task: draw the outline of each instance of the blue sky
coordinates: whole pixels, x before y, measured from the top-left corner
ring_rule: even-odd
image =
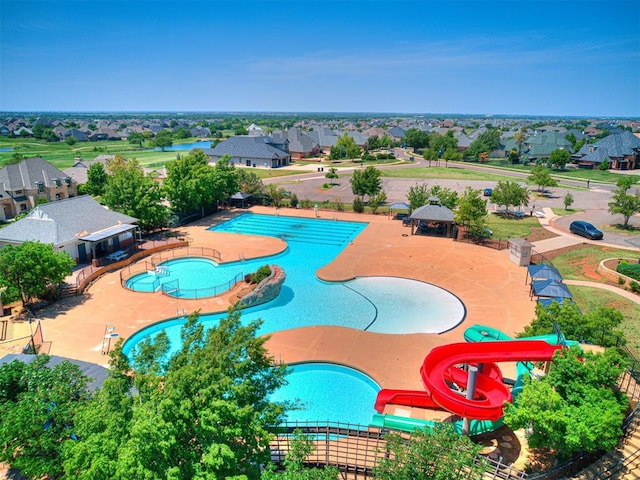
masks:
[[[583,0],[579,2],[559,1],[366,1],[166,1],[0,1],[0,111],[231,111],[439,113],[640,117],[640,1]]]

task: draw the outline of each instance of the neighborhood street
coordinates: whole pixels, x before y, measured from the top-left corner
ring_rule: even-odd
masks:
[[[614,185],[606,184],[593,184],[587,189],[584,181],[568,180],[563,179],[560,186],[549,189],[545,196],[537,195],[535,187],[530,187],[531,191],[529,205],[523,209],[527,214],[536,213],[541,216],[544,208],[563,208],[563,198],[568,191],[574,196],[574,202],[571,208],[576,210],[576,214],[554,217],[550,224],[560,233],[573,236],[569,231],[569,225],[574,220],[586,220],[605,232],[604,243],[622,247],[640,249],[640,236],[636,234],[625,234],[608,231],[606,226],[622,222],[622,215],[613,215],[608,212],[608,204],[611,200]],[[266,184],[278,184],[289,192],[296,194],[299,200],[307,199],[322,206],[322,202],[352,202],[355,197],[351,189],[350,179],[353,168],[338,168],[339,178],[332,181],[335,185],[330,188],[323,188],[323,184],[330,184],[330,180],[325,177],[328,167],[324,166],[324,171],[318,172],[318,165],[307,165],[308,173],[262,180]],[[462,193],[468,185],[475,189],[495,188],[497,181],[436,179],[395,178],[382,177],[383,188],[387,195],[387,204],[407,201],[406,195],[412,185],[426,183],[430,186],[437,185],[455,190]],[[492,168],[467,163],[448,164],[448,168],[462,168],[489,172],[514,177],[514,179],[524,179],[527,175],[520,172]],[[415,168],[415,166],[427,166],[428,162],[414,155],[414,163],[400,166],[404,168]],[[640,227],[640,215],[636,214],[629,220],[631,225]],[[498,207],[488,198],[488,211],[495,211]],[[396,149],[395,154],[401,158],[408,156],[406,152]],[[283,168],[301,170],[300,165]],[[399,166],[376,167],[380,169],[400,167]],[[576,237],[583,241],[589,241],[580,237]]]

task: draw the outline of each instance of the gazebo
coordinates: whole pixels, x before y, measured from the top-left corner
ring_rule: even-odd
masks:
[[[564,283],[549,279],[544,280],[533,280],[531,284],[531,296],[555,298],[555,299],[564,298],[572,299],[573,298],[568,288]]]
[[[411,229],[411,234],[421,234],[448,237],[452,237],[452,227],[454,223],[454,212],[450,209],[439,204],[439,200],[436,196],[429,199],[429,204],[418,208],[410,215]]]
[[[550,265],[544,264],[536,264],[527,266],[527,277],[530,277],[532,281],[537,280],[553,280],[561,282],[563,279],[559,271],[554,267]]]

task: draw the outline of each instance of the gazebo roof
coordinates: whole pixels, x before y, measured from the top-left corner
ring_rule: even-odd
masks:
[[[565,284],[554,280],[548,279],[544,280],[533,280],[531,285],[536,296],[543,297],[568,298],[572,298],[572,295]]]
[[[409,216],[413,220],[437,221],[440,222],[448,222],[452,223],[454,220],[454,212],[449,208],[439,205],[425,205],[418,208]]]
[[[549,265],[543,264],[537,264],[535,265],[530,265],[527,267],[529,275],[533,279],[549,279],[558,281],[562,281],[562,277],[559,271],[554,267]]]

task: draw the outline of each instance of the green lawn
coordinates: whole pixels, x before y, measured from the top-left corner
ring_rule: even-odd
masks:
[[[553,265],[559,270],[563,277],[567,279],[578,280],[594,281],[594,277],[584,274],[594,272],[598,264],[603,260],[609,258],[620,258],[629,257],[633,258],[638,256],[637,251],[626,250],[607,247],[601,247],[589,245],[557,256],[552,259]]]
[[[387,169],[381,171],[381,177],[398,178],[430,179],[478,180],[495,181],[513,181],[513,177],[511,177],[497,173],[475,171],[458,168],[436,167],[415,167],[417,168]]]
[[[526,216],[520,219],[503,217],[495,214],[491,214],[487,216],[487,225],[493,232],[493,239],[504,239],[516,237],[524,237],[530,234],[532,227],[538,227],[541,225],[536,217],[532,217]]]
[[[552,210],[556,215],[561,216],[571,215],[577,213],[581,212],[583,210],[579,209],[571,208],[567,209],[554,207]]]
[[[575,301],[583,313],[588,313],[600,306],[605,306],[612,307],[620,311],[623,316],[623,321],[621,327],[627,340],[627,345],[638,359],[640,356],[640,308],[637,304],[618,295],[612,292],[595,288],[586,287],[570,286],[570,290],[573,295]]]

